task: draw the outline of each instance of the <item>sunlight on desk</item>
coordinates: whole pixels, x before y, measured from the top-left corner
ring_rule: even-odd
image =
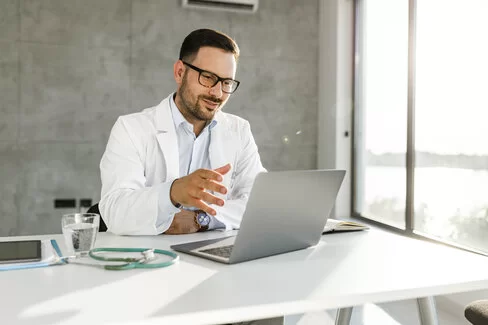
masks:
[[[62,324],[77,323],[86,319],[86,321],[97,319],[101,321],[105,318],[110,321],[121,320],[140,319],[141,315],[149,316],[194,288],[215,274],[214,270],[184,262],[180,263],[165,269],[158,269],[138,271],[107,271],[83,265],[69,265],[60,267],[83,268],[78,271],[83,271],[103,276],[105,283],[90,288],[90,283],[77,282],[73,278],[73,289],[71,293],[38,303],[24,310],[19,316],[23,319],[41,317],[46,318],[52,315],[54,320],[58,318],[60,314],[74,314]],[[185,278],[185,282],[168,281],[168,279],[174,278],[176,274]]]
[[[233,265],[225,265],[182,253],[180,262],[168,268],[149,270],[109,271],[81,265],[66,265],[40,269],[13,271],[2,273],[0,284],[7,291],[17,294],[2,296],[2,324],[23,325],[61,324],[65,325],[128,324],[216,324],[274,317],[278,315],[297,315],[367,304],[407,300],[458,292],[485,289],[488,285],[488,261],[486,257],[439,245],[374,230],[373,231],[322,236],[322,243],[316,247]],[[216,233],[182,236],[155,236],[129,237],[101,234],[98,243],[102,247],[153,247],[166,248],[173,244],[224,235]],[[410,268],[415,262],[420,267]],[[61,238],[61,234],[49,237]],[[458,272],[461,264],[464,271]],[[381,312],[378,317],[386,316]]]

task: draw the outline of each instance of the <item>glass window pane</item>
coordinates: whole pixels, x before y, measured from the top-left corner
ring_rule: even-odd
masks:
[[[405,228],[406,170],[408,57],[408,0],[364,0],[360,2],[357,32],[358,38],[358,69],[356,79],[355,157],[356,161],[355,171],[356,181],[355,212],[363,216],[401,228]]]
[[[488,250],[488,241],[483,239],[488,232],[488,103],[486,94],[488,90],[488,45],[486,33],[488,29],[488,0],[430,0],[417,2],[416,108],[415,131],[416,166],[415,171],[415,228],[420,231],[468,246]]]

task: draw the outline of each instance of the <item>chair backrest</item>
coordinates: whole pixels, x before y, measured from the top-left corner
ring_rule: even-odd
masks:
[[[107,227],[100,213],[98,203],[90,207],[87,211],[87,213],[95,213],[100,215],[100,221],[99,232],[105,232],[107,231]]]

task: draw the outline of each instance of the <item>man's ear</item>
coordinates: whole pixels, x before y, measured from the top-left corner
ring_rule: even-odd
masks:
[[[180,60],[179,60],[175,62],[174,67],[174,77],[177,84],[180,84],[183,78],[184,73],[185,69],[183,62]]]

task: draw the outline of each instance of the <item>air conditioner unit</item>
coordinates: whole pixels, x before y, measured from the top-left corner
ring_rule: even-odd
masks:
[[[193,8],[211,10],[225,11],[247,13],[253,13],[257,11],[258,5],[258,0],[182,0],[182,8]]]

